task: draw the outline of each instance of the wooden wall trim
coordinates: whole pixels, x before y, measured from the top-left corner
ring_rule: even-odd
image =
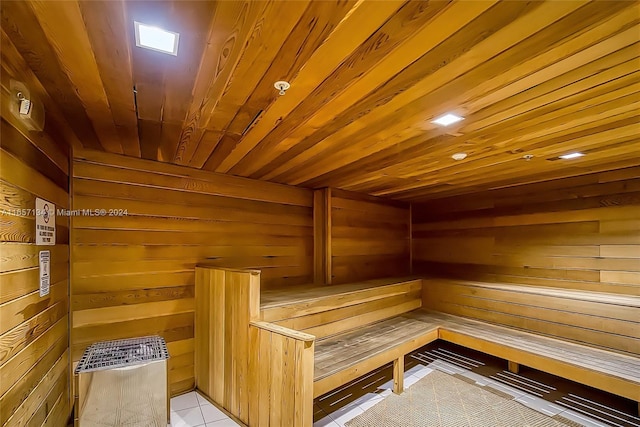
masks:
[[[333,245],[332,241],[333,219],[333,198],[334,190],[330,188],[327,188],[324,198],[325,202],[324,210],[325,224],[323,232],[324,244],[324,278],[326,284],[333,284]]]
[[[413,274],[413,255],[414,251],[413,242],[413,203],[409,203],[409,211],[408,215],[409,219],[409,230],[408,235],[409,233],[409,268],[410,274]]]
[[[330,204],[331,200],[330,195],[332,189],[327,188],[323,189],[314,190],[313,220],[314,222],[314,284],[319,285],[330,284],[331,278],[331,252],[330,235],[329,231],[331,226]]]

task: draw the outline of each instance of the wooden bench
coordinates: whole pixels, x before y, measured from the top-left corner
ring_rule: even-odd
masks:
[[[512,370],[517,370],[518,363],[640,402],[640,297],[637,296],[509,284],[489,283],[437,278],[423,280],[423,308],[432,311],[424,317],[431,322],[436,318],[444,319],[439,333],[441,339],[507,359]]]
[[[400,393],[403,387],[404,355],[438,338],[438,326],[422,320],[401,316],[422,307],[422,279],[385,279],[352,284],[310,288],[302,287],[278,291],[267,291],[262,294],[261,315],[263,320],[315,336],[313,396],[316,397],[390,362],[394,361],[394,392]]]
[[[524,304],[520,290],[509,290],[498,284],[475,284],[437,279],[387,279],[348,285],[292,288],[280,291],[269,291],[259,294],[259,272],[210,270],[197,272],[196,281],[196,385],[203,392],[248,425],[282,425],[307,426],[312,424],[312,402],[314,398],[390,362],[394,361],[394,390],[397,394],[403,390],[404,355],[439,338],[506,359],[512,371],[522,364],[604,390],[636,401],[640,401],[640,360],[634,352],[637,332],[628,328],[630,342],[617,338],[612,341],[617,347],[596,348],[591,339],[601,335],[586,334],[580,343],[543,335],[545,330],[541,323],[547,313],[542,311],[535,323],[527,323],[515,311],[511,317],[500,317],[487,307],[488,292],[512,292],[511,296],[502,293],[494,295],[501,304]],[[621,310],[612,316],[602,305],[607,303],[587,296],[554,294],[553,298],[575,299],[586,316],[606,316],[619,321],[637,322],[637,297],[623,297],[615,302]],[[568,310],[567,301],[538,300],[541,311],[552,307]],[[551,290],[524,289],[530,303],[538,293],[549,298]],[[481,312],[491,317],[481,320],[469,319],[456,314],[480,316]],[[598,322],[582,325],[593,328]],[[478,304],[471,304],[469,298],[478,300]]]

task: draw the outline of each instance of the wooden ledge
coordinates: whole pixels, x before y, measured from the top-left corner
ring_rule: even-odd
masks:
[[[640,296],[591,291],[576,290],[567,288],[556,288],[532,285],[498,282],[484,282],[451,278],[442,278],[430,277],[422,279],[427,282],[440,282],[449,284],[484,288],[500,290],[510,292],[522,293],[583,301],[595,302],[605,304],[619,305],[640,308]]]
[[[289,305],[306,303],[339,296],[351,295],[376,289],[381,290],[390,287],[418,281],[423,281],[421,277],[408,277],[375,279],[366,281],[336,285],[325,285],[317,286],[303,285],[282,289],[268,290],[261,293],[261,309],[266,310]]]
[[[196,268],[202,268],[218,270],[235,272],[255,274],[260,274],[261,270],[251,269],[233,268],[221,267],[209,264],[205,261],[200,263],[196,264]]]
[[[271,323],[262,321],[251,321],[250,324],[251,325],[261,329],[267,330],[274,333],[298,340],[306,342],[313,342],[317,339],[313,335],[291,329]]]

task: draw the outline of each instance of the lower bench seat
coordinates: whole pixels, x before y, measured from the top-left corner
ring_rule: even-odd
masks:
[[[408,353],[438,338],[438,320],[431,321],[426,318],[398,316],[348,332],[316,341],[314,362],[314,398],[329,391],[385,364],[398,359]]]
[[[486,353],[603,390],[637,401],[640,400],[640,358],[547,337],[448,314],[422,310],[417,310],[408,314],[412,319],[424,321],[428,325],[439,323],[439,338],[459,345]]]
[[[345,333],[325,338],[315,343],[314,397],[321,395],[376,368],[392,361],[438,338],[521,364],[625,397],[636,401],[640,400],[640,358],[546,337],[509,328],[438,312],[420,309]]]

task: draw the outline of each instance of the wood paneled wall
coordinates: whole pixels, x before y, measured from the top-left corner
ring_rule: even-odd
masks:
[[[170,381],[173,394],[192,388],[194,383],[194,280],[196,263],[206,261],[211,265],[261,269],[263,287],[270,288],[313,282],[313,250],[312,191],[308,190],[195,170],[178,166],[92,151],[76,151],[74,162],[74,209],[107,209],[107,216],[76,216],[72,218],[72,354],[75,362],[86,346],[95,341],[159,333],[167,340],[170,353]],[[109,209],[127,210],[125,216],[109,216]]]
[[[424,280],[424,306],[431,309],[516,328],[526,331],[621,352],[640,355],[640,297],[620,294],[608,294],[516,284],[498,284],[450,279],[435,278]]]
[[[331,284],[346,283],[376,278],[408,275],[410,271],[410,211],[408,203],[401,202],[335,189],[329,189],[329,212],[331,213],[329,222],[331,257]]]
[[[413,246],[414,272],[453,276],[467,279],[514,283],[634,295],[640,295],[640,177],[640,168],[634,167],[570,178],[501,189],[483,193],[437,200],[413,205]]]
[[[69,148],[65,139],[59,135],[53,115],[48,116],[45,132],[30,132],[20,120],[9,114],[9,103],[15,101],[10,95],[10,79],[18,79],[26,83],[32,93],[44,99],[38,81],[2,33],[2,103],[0,165],[0,186],[2,194],[0,201],[0,367],[0,426],[64,426],[70,413],[68,327],[69,219],[64,216],[56,215],[56,244],[52,246],[36,246],[35,219],[35,201],[38,197],[54,203],[56,208],[69,209]],[[39,250],[49,250],[51,258],[50,293],[42,298],[39,294]]]

